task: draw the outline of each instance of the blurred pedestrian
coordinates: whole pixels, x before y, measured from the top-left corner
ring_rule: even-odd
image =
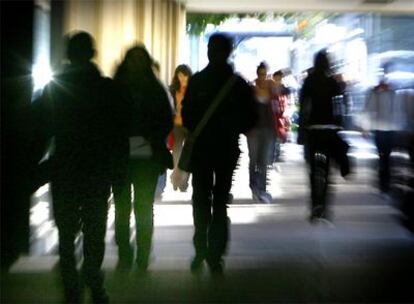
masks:
[[[177,170],[178,163],[181,153],[184,142],[187,135],[187,131],[185,127],[183,127],[182,114],[182,101],[185,95],[187,89],[189,78],[193,75],[190,67],[184,64],[181,64],[176,67],[172,81],[170,87],[170,92],[174,100],[175,112],[173,134],[173,151],[174,169]],[[188,179],[181,190],[181,191],[185,191],[188,186]],[[174,179],[177,171],[173,171],[171,178]]]
[[[370,129],[374,134],[375,142],[379,157],[378,175],[380,192],[384,194],[388,193],[390,188],[390,156],[393,149],[404,146],[400,135],[408,132],[412,132],[413,112],[413,89],[399,89],[387,80],[389,66],[384,64],[384,74],[380,80],[378,85],[372,88],[368,96],[365,108],[365,113],[368,114],[367,121],[361,123],[365,126],[365,130]]]
[[[66,303],[83,303],[81,280],[90,288],[93,303],[108,303],[108,297],[104,288],[104,280],[101,268],[105,250],[105,237],[111,174],[112,141],[116,135],[116,124],[113,119],[117,111],[115,89],[112,81],[102,77],[96,65],[91,62],[95,54],[94,41],[90,34],[83,32],[78,32],[68,37],[67,50],[67,57],[70,63],[63,68],[63,72],[55,76],[53,81],[45,89],[40,99],[33,104],[34,120],[44,132],[44,141],[54,138],[54,150],[51,157],[49,168],[51,172],[54,216],[59,235],[59,243],[60,269],[63,282]],[[77,261],[75,257],[75,240],[80,229],[83,233],[83,253],[82,280],[77,269]]]
[[[129,150],[126,181],[120,185],[115,197],[115,236],[118,247],[119,259],[118,268],[123,269],[129,269],[134,253],[130,243],[131,182],[134,190],[133,203],[136,226],[136,239],[137,251],[135,259],[138,269],[144,271],[148,268],[152,243],[153,225],[153,206],[156,187],[159,175],[169,168],[173,167],[172,157],[166,146],[167,135],[172,130],[172,112],[167,93],[162,85],[156,77],[152,69],[152,60],[144,45],[136,45],[128,50],[124,59],[117,69],[114,79],[121,93],[120,99],[128,105],[128,115],[124,118],[127,122],[127,133],[129,144]]]
[[[196,254],[191,264],[191,270],[197,273],[202,267],[205,260],[212,274],[222,274],[224,265],[223,256],[225,254],[229,237],[229,224],[227,216],[227,208],[234,170],[240,153],[238,140],[240,133],[247,133],[253,127],[256,118],[255,105],[251,88],[241,77],[235,75],[232,68],[227,62],[232,50],[232,40],[225,35],[221,34],[215,34],[210,37],[208,44],[208,53],[209,63],[206,68],[196,74],[190,79],[187,91],[182,104],[182,110],[183,126],[187,128],[191,134],[203,119],[213,103],[218,99],[220,103],[195,141],[190,164],[190,170],[193,175],[192,180],[193,192],[192,199],[194,224],[195,228],[193,240]]]
[[[274,83],[273,96],[271,99],[275,125],[275,129],[276,133],[274,139],[273,146],[272,144],[273,150],[271,162],[272,164],[281,160],[281,144],[286,142],[288,136],[289,124],[289,120],[286,115],[287,101],[290,91],[282,82],[284,76],[282,70],[277,70],[272,76]]]
[[[349,173],[349,162],[346,154],[349,147],[338,135],[337,133],[341,126],[338,126],[334,111],[334,98],[342,94],[341,86],[335,79],[332,74],[330,61],[326,50],[321,50],[316,54],[313,68],[308,76],[305,80],[300,95],[300,100],[299,135],[298,142],[305,145],[305,157],[310,167],[311,209],[310,221],[312,222],[317,219],[329,219],[327,207],[327,192],[329,181],[329,167],[331,157],[339,163],[343,177]]]
[[[273,81],[267,78],[268,68],[263,61],[257,68],[257,78],[254,82],[254,88],[258,118],[255,126],[247,135],[247,139],[249,155],[249,183],[252,193],[253,199],[259,202],[266,203],[272,203],[272,196],[267,191],[267,168],[271,158],[271,153],[273,152],[272,145],[275,134],[275,121],[273,116],[271,100],[274,95],[275,86]]]

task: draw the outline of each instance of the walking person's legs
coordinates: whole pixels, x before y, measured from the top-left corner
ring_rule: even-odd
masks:
[[[155,193],[158,177],[160,170],[157,164],[150,160],[144,160],[136,162],[131,168],[134,173],[131,174],[134,188],[134,211],[136,223],[136,233],[137,255],[136,259],[137,265],[140,270],[146,271],[148,267],[152,244],[153,226],[153,208]]]
[[[129,180],[125,179],[126,180],[118,181],[112,185],[112,189],[114,197],[115,209],[115,235],[116,243],[118,247],[118,263],[117,268],[122,269],[129,269],[131,265],[133,258],[134,253],[130,243],[130,225],[131,203],[131,185]]]
[[[254,200],[258,195],[259,191],[258,187],[259,187],[258,165],[259,157],[259,140],[258,136],[257,129],[253,129],[247,136],[248,151],[249,161],[249,185],[253,195]]]
[[[180,126],[175,126],[173,130],[174,137],[173,160],[174,165],[174,169],[171,175],[171,179],[173,186],[174,190],[180,189],[180,191],[185,192],[188,187],[188,178],[181,180],[182,177],[179,172],[178,167],[179,160],[181,155],[185,140],[187,136],[187,131],[184,127]],[[179,184],[179,186],[176,185]]]
[[[84,256],[83,269],[83,273],[86,285],[90,288],[93,302],[101,304],[110,302],[104,288],[104,276],[101,268],[105,252],[105,241],[108,207],[109,185],[106,186],[102,183],[96,183],[93,187],[89,187],[88,192],[82,202],[82,210],[81,215],[83,224],[82,229],[84,237],[83,248]]]
[[[272,199],[271,195],[267,191],[267,168],[269,156],[269,151],[271,150],[272,138],[272,133],[268,129],[262,128],[258,133],[258,142],[257,149],[258,149],[256,174],[257,178],[257,182],[258,196],[260,202],[271,203]]]
[[[63,192],[55,186],[52,185],[53,189],[53,210],[59,237],[59,265],[62,281],[64,293],[64,298],[66,303],[82,303],[82,294],[79,274],[77,268],[77,261],[75,255],[75,239],[80,230],[80,220],[79,207],[74,200],[67,196],[67,192]]]
[[[192,201],[193,205],[193,211],[194,231],[193,242],[195,250],[195,256],[191,265],[191,270],[194,272],[199,270],[203,262],[207,258],[208,248],[208,231],[212,216],[211,210],[212,204],[213,171],[206,168],[195,168],[193,171],[192,183],[193,189]]]
[[[59,242],[59,265],[64,291],[64,298],[66,303],[81,303],[82,293],[80,283],[80,277],[77,268],[77,261],[75,255],[75,239],[80,230],[81,225],[80,218],[80,208],[79,203],[70,186],[66,187],[60,183],[52,183],[53,203],[53,209],[55,221],[58,230]]]
[[[379,182],[380,192],[387,193],[389,189],[390,177],[390,155],[392,151],[393,141],[393,133],[390,131],[377,131],[376,134],[375,140],[379,156]]]
[[[237,162],[237,157],[234,162],[230,162],[216,168],[215,173],[215,181],[213,191],[213,212],[208,234],[208,263],[212,273],[221,273],[223,270],[222,256],[226,253],[227,246],[229,238],[229,222],[227,214],[228,203],[228,199],[232,184],[233,173]]]

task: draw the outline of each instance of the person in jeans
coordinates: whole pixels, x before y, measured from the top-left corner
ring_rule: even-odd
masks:
[[[201,71],[197,73],[190,79],[187,91],[183,101],[182,115],[184,127],[193,132],[218,94],[229,80],[235,77],[233,84],[195,142],[190,163],[193,191],[192,200],[193,208],[194,230],[193,242],[195,249],[195,256],[191,264],[191,271],[196,272],[202,269],[205,260],[212,274],[223,274],[223,256],[226,252],[229,236],[229,224],[227,216],[227,210],[234,169],[235,169],[240,152],[238,142],[240,133],[247,133],[254,125],[256,118],[256,107],[251,87],[240,77],[235,75],[232,68],[227,62],[232,50],[232,40],[223,34],[215,34],[210,37],[208,44],[208,52],[209,64]]]
[[[128,50],[124,59],[117,69],[114,79],[120,93],[120,102],[125,103],[128,110],[123,118],[126,122],[125,139],[129,148],[129,153],[123,155],[122,159],[126,159],[126,171],[119,175],[118,183],[114,188],[115,212],[115,236],[118,247],[119,258],[118,269],[123,270],[129,270],[134,256],[134,250],[130,243],[131,183],[134,190],[133,203],[136,226],[136,264],[139,270],[144,271],[148,269],[152,243],[153,225],[153,206],[158,177],[167,169],[173,167],[172,157],[167,148],[166,139],[173,126],[172,116],[172,110],[167,92],[156,77],[152,69],[153,61],[144,45],[136,45]]]
[[[247,135],[247,139],[249,155],[249,185],[251,189],[253,198],[256,201],[264,203],[272,203],[272,196],[267,191],[267,169],[271,156],[273,140],[275,135],[274,120],[272,111],[271,100],[275,86],[273,81],[267,78],[267,73],[268,69],[265,63],[262,62],[257,68],[257,78],[254,83],[254,89],[256,100],[256,105],[258,113],[258,119],[254,128]]]

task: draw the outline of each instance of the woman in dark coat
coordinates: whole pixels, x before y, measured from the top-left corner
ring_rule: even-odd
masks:
[[[137,45],[128,50],[124,59],[117,70],[114,79],[122,95],[121,99],[126,109],[124,116],[126,136],[128,140],[124,142],[129,145],[129,155],[124,148],[126,157],[124,175],[121,171],[113,188],[116,209],[115,216],[115,234],[119,255],[118,267],[129,269],[134,256],[134,251],[129,242],[129,223],[131,208],[131,182],[134,189],[133,202],[136,225],[136,240],[137,248],[136,261],[138,268],[145,271],[148,267],[151,248],[153,229],[153,205],[158,176],[168,168],[173,168],[172,157],[166,146],[166,139],[173,126],[173,115],[167,94],[161,83],[157,79],[152,70],[152,60],[144,45]],[[118,168],[123,168],[122,163]]]

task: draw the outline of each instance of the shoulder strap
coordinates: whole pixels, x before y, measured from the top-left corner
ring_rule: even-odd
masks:
[[[199,135],[202,131],[219,105],[226,96],[238,77],[235,73],[225,84],[218,93],[206,112],[191,135],[192,139],[195,140]]]

